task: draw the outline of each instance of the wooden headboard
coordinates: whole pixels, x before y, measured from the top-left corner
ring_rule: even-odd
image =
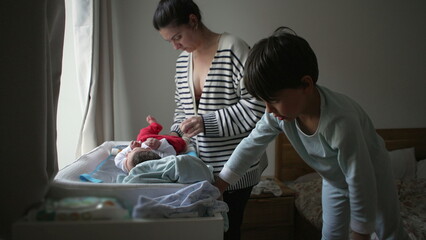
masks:
[[[289,181],[294,180],[298,177],[315,171],[307,165],[299,156],[293,148],[285,135],[282,133],[276,138],[275,155],[275,177],[282,181]],[[426,128],[400,128],[396,129],[378,129],[377,132],[384,139],[388,150],[392,150],[411,147],[415,147],[415,151],[417,160],[426,159]]]

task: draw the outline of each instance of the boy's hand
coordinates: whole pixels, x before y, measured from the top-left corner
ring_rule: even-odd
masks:
[[[213,185],[218,188],[221,194],[221,199],[222,197],[224,192],[229,185],[228,183],[219,177],[217,176],[215,176],[215,181]]]
[[[131,149],[133,149],[137,147],[141,147],[141,142],[139,141],[131,141],[130,146]]]
[[[160,140],[159,140],[155,138],[148,138],[144,143],[149,147],[154,150],[158,149],[159,148],[161,144]]]

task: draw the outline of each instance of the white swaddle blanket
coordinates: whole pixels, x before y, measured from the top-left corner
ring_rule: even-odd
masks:
[[[205,164],[202,160],[197,157],[189,155],[180,155],[176,156],[169,156],[156,160],[152,160],[141,163],[137,165],[130,171],[128,175],[119,175],[116,182],[123,183],[179,183],[188,184],[203,181],[213,182],[213,168]]]
[[[222,213],[227,220],[226,213],[229,209],[226,203],[217,199],[219,198],[220,194],[219,190],[207,181],[203,181],[187,186],[172,194],[153,198],[142,195],[139,196],[138,202],[134,208],[132,214],[134,218],[166,218],[189,217],[202,217],[213,216],[217,213]]]

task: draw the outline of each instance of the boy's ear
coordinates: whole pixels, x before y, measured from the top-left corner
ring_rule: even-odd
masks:
[[[304,90],[308,90],[311,91],[314,87],[314,82],[311,76],[307,75],[306,75],[301,78],[302,88],[303,86]]]

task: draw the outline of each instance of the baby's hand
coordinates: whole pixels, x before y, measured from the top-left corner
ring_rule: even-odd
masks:
[[[131,149],[133,149],[137,147],[141,147],[141,142],[139,141],[131,141],[130,146]]]
[[[149,147],[154,150],[158,149],[159,148],[161,144],[160,140],[159,140],[155,138],[149,138],[143,143]]]

